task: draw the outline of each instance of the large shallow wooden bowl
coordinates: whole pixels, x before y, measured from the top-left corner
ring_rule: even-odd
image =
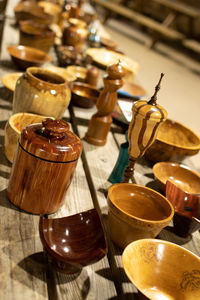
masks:
[[[69,72],[71,74],[76,76],[77,80],[78,81],[82,81],[83,83],[86,79],[87,73],[87,68],[79,66],[74,65],[70,65],[72,66],[68,66],[66,69],[68,73]]]
[[[149,188],[135,184],[129,183],[122,183],[118,184],[115,184],[108,189],[108,204],[109,210],[108,215],[111,239],[120,247],[124,248],[131,242],[138,239],[147,238],[153,238],[157,236],[163,228],[169,224],[174,214],[174,210],[172,204],[163,196],[157,192]]]
[[[127,73],[124,78],[125,78],[126,81],[126,77],[130,77],[130,72],[133,76],[132,75],[132,79],[134,79],[134,75],[137,73],[139,66],[137,62],[126,56],[116,52],[102,48],[90,48],[86,50],[86,54],[90,56],[95,63],[96,63],[103,68],[107,68],[110,65],[118,63],[119,59],[120,60],[122,65],[126,68],[127,72]]]
[[[97,212],[94,208],[71,216],[54,219],[46,219],[41,216],[39,227],[40,237],[45,249],[49,256],[53,265],[58,271],[69,274],[79,272],[82,267],[96,262],[102,258],[107,254],[107,245],[103,228]]]
[[[160,125],[156,139],[154,143],[149,147],[145,153],[145,157],[149,160],[153,162],[164,161],[181,161],[187,156],[195,155],[199,152],[200,148],[200,137],[194,132],[185,126],[173,120],[168,119]]]
[[[12,58],[13,62],[21,69],[24,70],[29,67],[36,66],[40,66],[47,62],[51,61],[51,57],[49,55],[42,51],[41,50],[26,46],[20,45],[16,46],[9,46],[8,45],[7,50]]]
[[[200,299],[200,258],[195,255],[191,252],[175,244],[166,241],[153,239],[143,239],[134,242],[127,246],[122,255],[123,267],[128,277],[137,288],[141,292],[149,299],[154,300],[195,300]]]
[[[196,194],[200,194],[200,174],[197,172],[192,170],[188,167],[184,165],[176,163],[170,162],[157,162],[153,167],[154,176],[155,176],[158,185],[164,194],[167,180],[169,180],[173,182],[173,183],[184,191],[189,193]]]
[[[61,6],[57,4],[51,2],[45,1],[39,1],[38,4],[41,8],[43,8],[45,13],[50,15],[52,18],[52,23],[58,23],[60,19],[62,10]]]
[[[18,141],[18,139],[23,128],[31,124],[37,123],[41,123],[46,117],[44,116],[28,113],[17,113],[13,115],[12,115],[7,122],[5,128],[5,154],[8,160],[12,163],[13,163],[15,153]]]

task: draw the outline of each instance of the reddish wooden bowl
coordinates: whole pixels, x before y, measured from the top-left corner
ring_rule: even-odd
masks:
[[[171,202],[174,207],[175,211],[174,217],[173,219],[174,231],[178,236],[185,237],[189,236],[191,234],[197,230],[200,229],[200,194],[191,194],[184,191],[170,181],[167,181],[166,186],[166,196],[170,202]]]
[[[50,61],[51,59],[51,57],[49,55],[42,51],[41,50],[30,47],[19,45],[17,46],[11,46],[7,47],[7,50],[12,58],[13,62],[21,69],[24,70],[29,67],[35,66],[39,66],[38,67],[45,63]]]
[[[71,84],[71,88],[72,96],[71,101],[73,105],[84,108],[89,108],[93,107],[96,102],[97,98],[98,99],[100,92],[99,90],[88,84],[80,82],[72,82]]]
[[[102,258],[107,254],[107,245],[103,227],[96,209],[92,209],[71,216],[54,219],[47,219],[43,217],[40,218],[39,229],[41,241],[52,263],[57,270],[64,273],[69,274],[75,273],[80,271],[82,267],[96,262]]]

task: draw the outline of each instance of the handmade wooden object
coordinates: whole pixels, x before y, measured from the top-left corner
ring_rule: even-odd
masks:
[[[122,78],[126,73],[126,69],[119,63],[112,65],[107,68],[107,75],[104,79],[104,88],[99,97],[96,104],[98,111],[92,117],[89,124],[88,130],[85,136],[85,140],[89,143],[96,145],[101,146],[105,145],[108,132],[109,132],[112,121],[111,115],[114,110],[116,104],[117,98],[117,91],[123,84]]]
[[[53,266],[59,271],[67,274],[81,272],[82,267],[96,262],[105,256],[108,250],[103,227],[96,209],[90,209],[90,210],[78,213],[78,214],[60,218],[48,219],[41,217],[39,226],[40,236],[41,240]]]
[[[41,123],[43,124],[35,124],[25,127],[22,131],[15,157],[8,186],[8,196],[12,203],[24,210],[32,213],[41,214],[48,214],[57,211],[62,205],[64,200],[64,196],[71,182],[79,156],[81,152],[81,140],[69,130],[69,124],[62,120],[55,120],[47,119]]]
[[[158,84],[155,89],[155,93],[148,102],[144,101],[137,101],[133,107],[132,112],[132,120],[129,126],[128,132],[129,144],[129,153],[130,157],[129,160],[129,164],[124,172],[124,178],[123,182],[128,182],[133,177],[134,167],[135,163],[138,158],[143,156],[145,152],[150,146],[156,138],[157,131],[161,123],[167,119],[167,113],[164,108],[156,104],[157,96],[157,92],[159,91],[162,78],[165,75],[162,73]]]
[[[175,184],[170,181],[167,181],[166,186],[166,196],[170,202],[171,202],[174,207],[175,211],[175,214],[173,219],[174,231],[178,236],[185,237],[189,236],[191,234],[200,228],[200,196],[199,194],[195,194],[189,193],[184,191]]]
[[[24,112],[29,112],[56,118],[61,118],[69,104],[71,97],[71,91],[69,87],[68,83],[64,78],[49,70],[35,67],[27,68],[26,72],[17,80],[13,101],[13,113]]]

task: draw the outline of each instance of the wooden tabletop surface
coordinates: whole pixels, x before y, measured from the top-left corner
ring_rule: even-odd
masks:
[[[125,136],[118,127],[113,125],[108,137],[107,144],[101,148],[89,144],[83,140],[83,151],[82,156],[79,160],[74,177],[67,194],[63,207],[56,213],[50,216],[52,218],[71,215],[95,207],[101,215],[105,227],[109,248],[108,255],[98,262],[83,269],[79,275],[66,275],[56,272],[45,259],[38,229],[39,216],[26,213],[13,206],[7,197],[6,192],[11,166],[4,154],[4,127],[12,112],[12,100],[13,94],[1,84],[0,89],[0,176],[0,247],[1,251],[0,262],[0,299],[30,300],[39,299],[66,299],[70,300],[85,299],[137,299],[137,291],[133,285],[127,278],[123,269],[121,259],[122,251],[114,245],[110,239],[107,221],[107,209],[106,193],[110,184],[107,180],[117,160],[120,144],[125,141]],[[1,57],[0,76],[16,71],[6,50],[7,45],[18,44],[18,30],[14,25],[13,8],[17,2],[9,0],[7,6]],[[83,138],[87,128],[88,122],[95,110],[72,107],[66,111],[64,118],[71,123],[73,131]],[[200,255],[200,233],[196,231],[191,238],[185,239],[177,237],[172,231],[165,229],[159,234],[159,238],[176,243],[190,250],[196,254]],[[135,178],[137,183],[157,188],[153,179],[152,167],[144,162],[136,164]],[[57,63],[56,58],[52,51],[53,62]]]

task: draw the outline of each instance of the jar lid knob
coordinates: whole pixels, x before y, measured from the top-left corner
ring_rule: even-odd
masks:
[[[42,124],[44,128],[43,134],[46,136],[50,137],[48,138],[54,137],[61,138],[65,135],[68,130],[69,132],[69,124],[63,120],[55,120],[48,118],[44,120],[43,119]]]

